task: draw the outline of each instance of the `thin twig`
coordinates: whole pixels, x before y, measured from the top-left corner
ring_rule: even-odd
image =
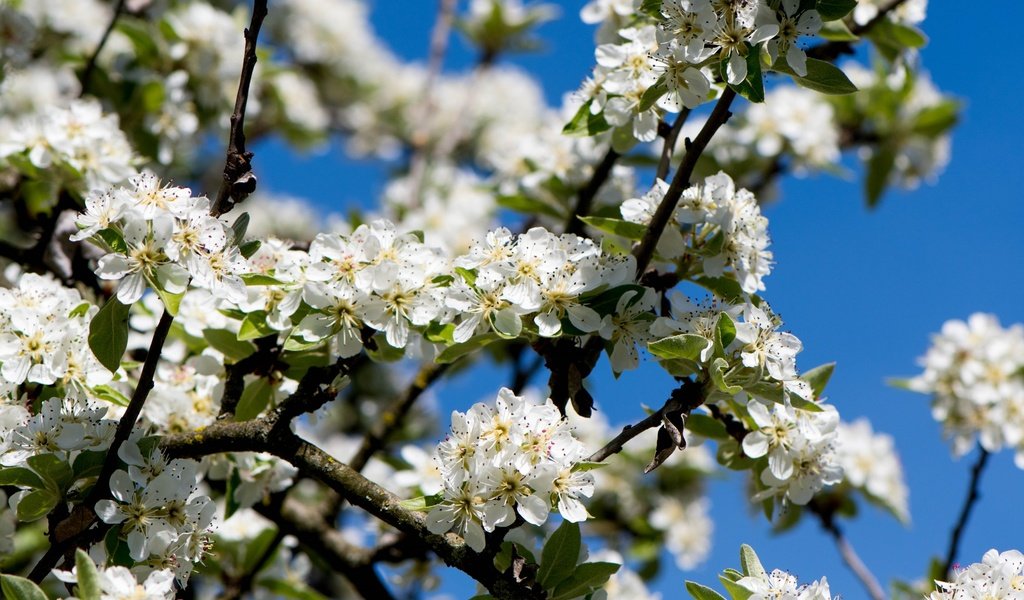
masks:
[[[945,561],[943,567],[943,571],[948,577],[952,577],[951,570],[959,550],[959,546],[973,507],[980,498],[979,489],[981,475],[987,463],[990,453],[978,444],[978,458],[971,470],[971,476],[966,498],[952,532]]]
[[[626,443],[642,433],[661,424],[663,416],[669,407],[669,403],[666,403],[662,408],[648,416],[634,425],[626,425],[619,434],[604,446],[592,454],[587,460],[589,462],[601,462],[610,456],[622,451]]]
[[[264,550],[263,553],[252,568],[246,571],[236,578],[232,578],[227,584],[225,589],[220,596],[220,600],[238,600],[253,589],[253,585],[258,574],[267,564],[273,556],[286,534],[282,528],[279,527],[274,537]]]
[[[99,501],[110,497],[109,481],[119,463],[118,449],[131,433],[154,383],[155,374],[162,350],[174,317],[165,309],[155,329],[147,355],[134,392],[124,413],[119,422],[99,475],[86,499],[74,509],[69,517],[56,526],[51,533],[52,543],[50,547],[33,569],[29,578],[38,583],[49,573],[60,559],[96,521],[96,515],[93,508]]]
[[[357,471],[362,471],[374,454],[384,448],[389,438],[400,425],[414,404],[431,385],[438,380],[451,367],[453,363],[439,364],[431,363],[420,369],[412,383],[405,392],[390,408],[385,411],[367,433],[356,453],[348,463],[351,468]]]
[[[834,519],[831,511],[822,510],[812,502],[808,507],[811,511],[818,516],[823,527],[833,539],[844,562],[859,580],[869,595],[874,600],[887,600],[887,595],[875,576],[863,562]]]
[[[695,139],[687,144],[687,150],[677,171],[663,199],[656,210],[642,240],[635,252],[637,264],[637,278],[642,277],[654,253],[657,244],[674,211],[683,192],[690,184],[690,178],[699,158],[715,133],[731,117],[730,106],[737,94],[731,87],[726,87],[707,120]]]
[[[677,116],[671,128],[664,138],[664,145],[657,169],[655,178],[663,180],[668,176],[671,161],[680,132],[691,112],[690,108],[684,108]]]
[[[593,175],[584,187],[578,192],[576,206],[570,213],[568,220],[564,229],[566,233],[581,235],[584,230],[584,222],[579,218],[586,216],[591,212],[593,203],[600,189],[609,177],[620,154],[610,147],[602,160],[595,168]]]
[[[257,61],[256,50],[258,35],[264,19],[267,14],[267,0],[254,0],[253,11],[249,28],[244,31],[245,44],[241,74],[233,112],[230,118],[230,130],[222,183],[211,209],[213,217],[229,212],[233,206],[243,200],[255,190],[256,179],[251,166],[252,153],[247,151],[245,147],[244,120],[253,73]]]
[[[419,126],[414,132],[411,140],[414,148],[410,164],[409,178],[410,184],[408,198],[413,206],[419,206],[421,202],[420,196],[425,178],[429,156],[428,147],[429,123],[436,111],[434,90],[442,68],[453,22],[456,0],[439,0],[439,8],[431,35],[427,70],[418,119]]]
[[[99,55],[106,44],[118,20],[125,8],[126,0],[119,0],[115,6],[113,15],[93,52],[89,58],[82,73],[80,80],[81,89],[80,96],[87,94],[91,81],[92,75],[95,69]]]

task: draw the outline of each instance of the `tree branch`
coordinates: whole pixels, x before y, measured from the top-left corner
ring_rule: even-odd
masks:
[[[433,534],[427,529],[425,514],[405,509],[400,498],[367,479],[349,466],[338,461],[319,448],[303,440],[276,421],[276,415],[264,420],[235,423],[217,422],[201,431],[168,436],[163,439],[161,446],[171,457],[196,458],[215,453],[248,451],[269,452],[289,462],[303,473],[323,483],[354,505],[359,507],[400,531],[423,541],[426,546],[448,564],[465,572],[485,586],[498,599],[543,599],[542,594],[519,583],[510,575],[498,572],[491,559],[470,549],[460,537],[452,533],[441,535]]]
[[[637,279],[642,277],[654,253],[657,244],[674,211],[683,192],[690,184],[690,178],[699,158],[715,133],[731,116],[729,109],[737,94],[732,88],[726,87],[705,124],[692,142],[688,142],[686,152],[669,188],[654,214],[642,240],[635,251],[637,263]]]
[[[664,143],[660,160],[656,173],[656,178],[663,180],[668,176],[671,161],[679,135],[683,126],[691,113],[691,109],[685,107],[677,116],[671,128],[664,137]]]
[[[957,520],[952,531],[945,561],[943,567],[943,571],[948,577],[952,577],[951,570],[959,550],[959,545],[974,505],[980,498],[979,490],[980,478],[989,458],[990,453],[978,444],[978,458],[971,470],[971,476],[967,495]]]
[[[99,501],[110,497],[109,480],[119,464],[118,450],[122,443],[128,439],[139,417],[149,393],[153,387],[156,368],[174,317],[165,309],[154,331],[148,353],[130,402],[119,422],[99,475],[86,499],[73,510],[71,514],[51,531],[51,546],[32,570],[29,578],[38,583],[54,568],[60,558],[70,551],[93,524],[97,522],[94,506]]]
[[[411,384],[397,401],[385,411],[367,433],[355,455],[349,461],[349,466],[357,471],[362,471],[374,454],[384,448],[389,438],[400,425],[414,404],[426,390],[444,374],[449,370],[453,363],[443,364],[430,363],[421,368]]]
[[[252,172],[251,161],[253,154],[245,150],[244,119],[253,72],[257,61],[256,48],[258,35],[264,19],[267,14],[267,0],[254,0],[253,11],[249,28],[244,31],[245,44],[241,74],[233,112],[230,118],[230,128],[226,160],[223,175],[223,180],[211,209],[211,214],[215,217],[230,211],[234,205],[241,202],[255,190],[256,178]]]
[[[594,200],[597,194],[610,175],[616,162],[621,155],[612,148],[609,148],[602,160],[595,168],[593,175],[584,187],[578,192],[576,205],[571,213],[564,229],[566,233],[581,235],[584,230],[584,223],[579,217],[587,216],[591,212]]]
[[[88,59],[80,79],[81,91],[80,96],[87,94],[99,55],[106,44],[120,16],[123,12],[126,4],[126,0],[119,0],[115,6],[114,12],[108,25],[101,37],[95,49]]]
[[[271,542],[264,551],[263,555],[258,559],[252,569],[246,571],[239,576],[231,578],[220,597],[221,600],[238,600],[251,591],[257,575],[267,564],[277,550],[281,542],[286,535],[283,528],[279,527],[277,532]]]
[[[812,500],[806,507],[818,517],[824,530],[828,532],[833,539],[844,562],[859,580],[869,595],[874,600],[887,600],[887,595],[875,576],[863,562],[834,519],[834,512],[824,508]]]

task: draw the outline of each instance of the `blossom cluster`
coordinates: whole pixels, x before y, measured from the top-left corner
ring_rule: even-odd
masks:
[[[55,106],[43,106],[0,131],[0,166],[6,163],[15,164],[23,171],[35,177],[43,178],[41,171],[46,173],[45,178],[53,178],[80,192],[122,183],[136,173],[134,153],[119,125],[117,116],[104,113],[99,103],[94,100],[77,100],[65,107]]]
[[[117,470],[111,475],[110,486],[113,498],[101,500],[95,506],[97,515],[103,522],[121,527],[119,535],[125,537],[129,556],[137,562],[172,569],[179,582],[187,581],[195,564],[201,561],[211,548],[209,531],[217,508],[208,495],[196,493],[199,477],[199,463],[193,460],[179,459],[169,460],[157,447],[145,453],[134,440],[128,440],[118,448],[118,457],[127,464],[127,470]]]
[[[944,323],[941,332],[933,336],[932,345],[920,362],[925,371],[907,382],[909,389],[932,395],[932,415],[942,424],[945,435],[952,439],[953,451],[958,456],[969,452],[976,438],[987,451],[996,452],[1005,448],[1016,449],[1016,465],[1024,469],[1024,379],[1020,372],[1024,365],[1024,326],[1019,325],[1003,328],[994,315],[975,313],[967,321],[951,320]]]
[[[595,53],[597,64],[592,78],[587,80],[580,94],[586,101],[592,114],[602,114],[610,125],[627,128],[637,140],[648,142],[656,138],[660,109],[676,112],[703,104],[711,95],[711,84],[719,75],[711,68],[721,63],[723,79],[736,86],[748,77],[748,60],[759,60],[763,46],[773,62],[779,59],[799,75],[807,75],[806,54],[796,42],[802,36],[814,36],[820,29],[823,22],[815,9],[802,9],[799,0],[786,0],[773,9],[766,1],[716,2],[709,0],[664,0],[654,24],[640,22],[618,30],[618,39],[599,45]],[[624,14],[624,7],[608,6],[598,7],[592,3],[584,9],[584,18],[590,21]],[[648,100],[649,91],[660,85],[654,104]]]
[[[147,600],[171,600],[175,597],[174,574],[170,569],[151,570],[141,582],[132,570],[123,566],[113,566],[107,567],[99,566],[97,570],[96,582],[99,588],[101,600],[109,600],[127,598]],[[54,575],[61,581],[68,584],[78,583],[79,575],[76,568],[71,571],[54,570]],[[63,600],[79,600],[74,597],[68,597]]]
[[[674,261],[687,255],[699,257],[703,274],[714,277],[721,277],[727,268],[731,269],[744,292],[751,294],[764,289],[763,278],[770,273],[773,255],[767,248],[770,243],[767,229],[768,221],[762,214],[754,194],[745,189],[739,189],[727,174],[720,172],[685,190],[674,211],[669,225],[659,241],[656,252],[665,260]],[[633,223],[648,225],[669,188],[668,183],[659,179],[648,193],[641,197],[627,200],[620,208],[623,219]]]
[[[793,575],[779,569],[775,569],[769,573],[762,572],[758,575],[749,575],[740,579],[735,583],[750,592],[748,600],[831,600],[831,594],[828,583],[825,577],[811,584],[799,585],[797,578]]]
[[[960,569],[956,569],[953,582],[935,581],[937,589],[928,596],[928,600],[958,600],[964,598],[998,598],[1008,600],[1024,600],[1024,554],[1017,550],[1012,550],[1001,552],[991,548],[983,557],[982,561]]]
[[[192,197],[189,188],[166,186],[152,173],[146,172],[130,178],[130,187],[118,187],[103,191],[96,190],[86,197],[85,210],[76,221],[80,231],[71,237],[76,241],[94,237],[110,251],[98,261],[97,273],[101,279],[119,281],[117,299],[127,305],[139,301],[148,286],[170,294],[182,294],[190,283],[234,302],[246,299],[245,283],[240,276],[249,267],[235,242],[235,234],[229,226],[210,215],[210,201],[205,197]]]
[[[7,467],[22,467],[35,468],[32,457],[46,455],[70,465],[82,454],[88,452],[103,452],[108,448],[117,425],[117,421],[107,417],[108,410],[107,406],[91,400],[85,400],[74,394],[63,398],[51,398],[42,402],[38,412],[32,416],[23,406],[15,404],[3,404],[0,408],[4,427],[0,431],[0,465]],[[11,505],[15,507],[27,492],[23,490],[11,497]],[[42,467],[48,467],[47,463],[38,463]]]
[[[436,451],[444,483],[441,502],[433,507],[427,518],[428,527],[432,533],[458,532],[472,549],[481,551],[485,543],[484,532],[513,525],[518,516],[528,523],[539,526],[545,522],[554,506],[563,519],[572,522],[584,521],[589,516],[580,498],[592,496],[594,489],[593,476],[576,465],[586,457],[583,445],[577,440],[556,407],[550,401],[543,404],[530,402],[504,387],[498,394],[494,408],[482,403],[476,404],[465,413],[453,411],[451,432],[438,446]]]
[[[882,505],[903,522],[909,522],[908,491],[901,463],[894,447],[894,441],[891,435],[873,432],[870,421],[862,418],[850,423],[840,422],[837,429],[838,437],[836,445],[837,459],[843,471],[844,481],[866,494],[869,499]]]
[[[20,272],[16,269],[8,269],[7,274],[12,281],[12,287],[0,289],[0,381],[4,390],[3,395],[13,399],[15,387],[26,382],[48,385],[70,386],[79,389],[100,385],[110,381],[112,374],[97,361],[87,343],[89,325],[97,311],[96,307],[84,299],[77,290],[63,286],[51,276]]]

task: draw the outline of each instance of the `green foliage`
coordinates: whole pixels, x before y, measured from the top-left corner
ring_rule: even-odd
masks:
[[[21,600],[48,600],[46,594],[35,583],[28,579],[16,575],[0,575],[0,591],[3,591],[6,598]]]
[[[80,600],[100,600],[101,596],[101,590],[98,571],[96,566],[88,555],[81,549],[77,549],[75,553],[75,562],[78,587],[77,594]]]
[[[563,521],[561,525],[553,532],[543,547],[539,569],[537,575],[537,580],[546,590],[554,590],[562,582],[566,580],[572,575],[579,557],[581,548],[581,536],[578,524]]]
[[[128,340],[128,328],[129,306],[121,303],[116,297],[111,297],[101,308],[91,322],[88,339],[89,345],[93,353],[101,364],[112,372],[117,371],[126,348]]]

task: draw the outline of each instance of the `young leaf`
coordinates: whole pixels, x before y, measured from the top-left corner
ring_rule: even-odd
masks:
[[[820,397],[831,377],[835,367],[836,362],[830,362],[811,369],[803,373],[801,378],[808,382],[813,390],[815,399]]]
[[[620,568],[620,564],[605,562],[594,562],[579,565],[570,576],[557,585],[551,595],[549,600],[568,600],[586,595],[602,586]]]
[[[255,352],[256,348],[251,342],[239,340],[234,332],[224,329],[207,329],[203,331],[203,336],[212,347],[225,355],[225,357],[233,361],[237,361],[247,357]]]
[[[14,486],[26,488],[41,488],[46,486],[43,481],[37,474],[31,470],[23,467],[9,467],[0,469],[0,486]]]
[[[857,4],[857,0],[818,0],[816,8],[822,21],[836,21],[843,18],[853,10]]]
[[[543,547],[537,579],[544,589],[551,590],[572,575],[580,552],[581,544],[581,536],[578,524],[564,521],[552,534]]]
[[[184,296],[184,292],[173,293],[165,291],[158,286],[154,286],[154,290],[171,316],[176,316],[178,312],[181,302]]]
[[[643,225],[613,218],[580,216],[579,219],[588,225],[603,232],[621,236],[631,240],[638,241],[642,239],[648,227]]]
[[[440,353],[435,360],[439,364],[446,364],[451,363],[465,355],[477,350],[487,345],[503,338],[500,334],[492,332],[488,332],[473,337],[463,343],[450,346]]]
[[[798,85],[822,93],[830,95],[841,95],[850,94],[858,91],[857,87],[853,84],[842,70],[828,62],[812,58],[808,58],[806,62],[807,72],[806,76],[799,76],[789,67],[784,58],[780,57],[771,68],[776,71],[789,74]]]
[[[50,489],[38,489],[28,493],[21,498],[16,511],[18,520],[24,522],[29,522],[37,520],[45,516],[54,509],[61,500],[60,494]]]
[[[890,144],[884,144],[874,151],[867,164],[867,171],[865,179],[865,191],[868,207],[872,208],[876,207],[887,186],[891,174],[895,166],[896,153]]]
[[[704,585],[688,580],[685,583],[687,590],[695,600],[726,600],[723,596],[716,591]]]
[[[128,340],[128,325],[129,307],[119,301],[116,297],[111,297],[101,308],[91,322],[88,339],[89,345],[93,353],[102,365],[112,372],[117,370],[126,348]]]
[[[101,589],[99,579],[99,574],[95,564],[89,556],[82,549],[77,549],[75,555],[75,563],[77,576],[78,590],[78,597],[82,600],[100,600],[101,596]]]
[[[685,359],[699,362],[700,355],[708,346],[711,342],[705,337],[694,334],[681,334],[648,343],[648,349],[651,354],[659,358],[668,359]]]
[[[740,551],[740,561],[742,570],[745,575],[758,578],[762,578],[767,576],[766,572],[752,547],[746,544],[742,544]]]
[[[12,575],[0,575],[0,589],[6,598],[21,600],[48,600],[46,594],[35,583],[28,579]]]
[[[247,314],[241,323],[237,337],[238,340],[248,340],[255,339],[272,335],[278,332],[268,325],[266,321],[267,315],[266,311],[256,311]]]
[[[273,387],[267,379],[261,377],[248,385],[244,390],[235,411],[235,417],[236,421],[246,421],[254,418],[267,407],[273,394]]]

